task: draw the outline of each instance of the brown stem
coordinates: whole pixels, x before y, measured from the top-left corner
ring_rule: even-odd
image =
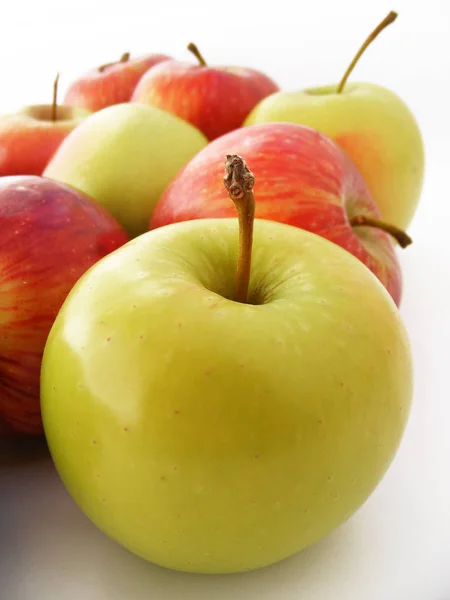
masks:
[[[195,44],[191,42],[191,43],[188,44],[187,49],[194,54],[194,56],[198,59],[200,66],[207,66],[207,64],[205,60],[200,52],[198,48]]]
[[[98,67],[98,72],[102,72],[107,68],[116,64],[123,63],[128,61],[130,57],[130,53],[129,52],[125,52],[125,54],[124,52],[118,61],[117,61],[106,63]]]
[[[385,28],[390,24],[394,22],[398,15],[395,11],[391,11],[383,20],[372,32],[367,38],[357,53],[344,74],[337,88],[336,92],[341,94],[349,76],[353,70],[358,61],[366,49]]]
[[[365,226],[374,227],[384,231],[394,237],[402,248],[405,248],[412,243],[412,239],[407,233],[393,225],[384,222],[379,219],[365,215],[356,215],[350,219],[350,223],[353,227],[360,226]]]
[[[238,214],[239,228],[239,249],[237,269],[235,301],[243,303],[247,303],[251,267],[254,217],[255,213],[255,198],[252,190],[255,182],[255,178],[242,157],[238,155],[227,155],[225,165],[225,174],[223,180],[229,196],[235,205]]]
[[[52,105],[51,118],[54,123],[57,119],[57,101],[58,83],[60,74],[58,73],[57,72],[53,85],[53,92]]]

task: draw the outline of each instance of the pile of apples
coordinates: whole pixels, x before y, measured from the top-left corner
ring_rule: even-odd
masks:
[[[282,91],[269,76],[247,67],[209,67],[195,45],[189,45],[199,64],[184,63],[162,54],[133,58],[127,53],[118,61],[93,69],[69,86],[62,104],[56,103],[57,79],[52,104],[33,106],[0,119],[0,436],[45,436],[58,472],[77,505],[105,533],[144,559],[177,570],[210,573],[245,571],[272,564],[320,540],[349,518],[369,497],[392,462],[406,427],[413,391],[410,343],[398,309],[402,294],[402,277],[396,249],[412,243],[406,231],[421,195],[425,153],[418,125],[404,101],[379,85],[346,82],[363,50],[397,15],[391,12],[366,40],[339,84],[295,92]]]

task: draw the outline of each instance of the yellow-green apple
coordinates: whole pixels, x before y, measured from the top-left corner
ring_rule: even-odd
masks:
[[[88,268],[105,255],[127,242],[129,238],[113,217],[88,197],[60,183],[36,176],[0,177],[0,432],[0,436],[42,435],[43,431],[40,413],[40,396],[39,383],[42,354],[49,330],[63,301],[75,282]]]
[[[155,107],[129,103],[124,103],[109,107],[95,113],[65,139],[45,171],[45,176],[65,183],[85,192],[106,207],[128,231],[131,236],[136,236],[147,230],[149,218],[158,199],[178,171],[199,151],[208,143],[200,131],[176,116]]]
[[[390,13],[365,42],[339,84],[313,88],[300,91],[285,91],[274,94],[261,101],[247,117],[245,125],[284,121],[302,124],[312,127],[333,138],[353,159],[363,176],[371,192],[383,219],[403,229],[408,227],[415,213],[421,194],[424,171],[424,147],[421,132],[413,114],[402,98],[392,91],[381,86],[369,83],[346,83],[348,76],[365,48],[387,24],[395,19],[397,13]]]
[[[130,58],[129,52],[123,54],[119,61],[104,64],[87,72],[72,83],[67,89],[64,101],[66,105],[86,108],[92,111],[97,111],[108,106],[129,101],[138,82],[145,72],[155,65],[171,58],[163,54],[152,54]]]
[[[226,573],[261,568],[297,552],[338,528],[367,499],[386,472],[398,448],[408,417],[412,393],[412,366],[408,338],[396,306],[379,281],[353,255],[317,235],[274,221],[256,220],[253,234],[251,177],[241,179],[238,173],[228,173],[227,184],[240,213],[240,234],[235,219],[206,219],[174,224],[141,235],[96,264],[77,283],[59,312],[45,347],[41,380],[43,420],[49,447],[60,476],[79,507],[105,533],[141,557],[165,567],[191,572]]]
[[[73,108],[57,104],[56,96],[58,76],[54,85],[53,103],[49,104],[25,106],[15,113],[6,115],[0,117],[0,176],[21,175],[41,175],[55,152],[65,137],[81,123],[92,112],[82,108]]]
[[[259,101],[278,90],[278,86],[271,78],[259,71],[250,68],[221,66],[215,67],[208,66],[195,45],[190,43],[188,47],[200,61],[198,65],[177,61],[167,61],[150,70],[141,78],[132,96],[132,102],[148,104],[161,108],[177,115],[200,129],[209,140],[215,139],[221,135],[240,127],[249,113]]]
[[[287,223],[316,233],[338,244],[356,256],[369,267],[385,286],[397,304],[400,303],[402,286],[401,269],[389,234],[373,225],[381,225],[377,208],[363,179],[351,159],[328,137],[310,128],[292,123],[271,123],[238,129],[213,141],[193,158],[170,183],[154,210],[150,223],[150,229],[179,221],[203,218],[233,216],[233,208],[219,183],[222,177],[220,158],[229,151],[245,155],[260,183],[256,217]],[[399,240],[404,244],[410,241],[404,233]],[[392,233],[398,234],[394,227]]]

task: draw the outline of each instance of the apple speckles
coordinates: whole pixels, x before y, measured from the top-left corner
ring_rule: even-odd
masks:
[[[339,500],[340,497],[338,493],[334,493],[336,494],[333,494],[333,501],[335,501]]]
[[[178,415],[180,414],[180,410],[179,409],[175,409],[173,412],[173,414]]]
[[[145,336],[142,332],[139,336],[139,340],[141,340],[141,341],[145,339]]]
[[[106,341],[108,344],[111,340],[111,336],[109,336],[106,338]]]
[[[124,427],[123,429],[124,433],[127,433],[129,431],[128,427]]]
[[[174,465],[173,467],[172,465],[172,470],[174,471],[178,471],[178,466]]]
[[[92,444],[95,445],[97,445],[97,440],[93,439],[95,440],[92,440]]]
[[[330,303],[327,299],[323,298],[319,298],[318,300],[318,304],[323,305],[330,305]]]
[[[166,477],[165,476],[161,476],[160,479],[160,481],[165,482],[166,481]]]
[[[314,287],[311,283],[307,282],[306,282],[302,284],[301,288],[300,288],[302,292],[308,292],[313,290],[314,288]]]
[[[327,482],[330,483],[334,481],[334,477],[330,475],[330,476],[327,477]]]
[[[260,456],[259,454],[255,454],[254,457],[255,460],[257,460],[261,457]]]

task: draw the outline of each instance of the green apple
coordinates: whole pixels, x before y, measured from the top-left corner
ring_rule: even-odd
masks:
[[[43,421],[50,450],[63,482],[81,509],[103,532],[139,556],[165,567],[189,572],[226,573],[256,569],[288,557],[330,533],[352,515],[376,487],[394,457],[407,422],[412,394],[412,366],[408,337],[394,302],[376,277],[358,259],[330,241],[295,227],[266,220],[255,220],[251,270],[247,291],[238,282],[248,271],[242,257],[250,237],[241,233],[246,211],[240,211],[241,231],[234,219],[200,219],[161,227],[138,237],[96,264],[74,286],[56,320],[45,347],[41,384]]]
[[[246,119],[244,126],[269,122],[288,121],[311,127],[332,138],[347,152],[356,164],[368,186],[384,220],[402,229],[406,229],[414,216],[421,195],[424,173],[424,148],[422,136],[414,115],[402,99],[395,93],[381,86],[368,83],[346,83],[348,76],[365,48],[386,25],[394,20],[396,13],[390,13],[365,42],[339,84],[298,91],[278,92],[267,97],[256,106]]]
[[[208,142],[200,131],[180,118],[154,107],[129,103],[123,103],[100,110],[87,119],[65,139],[44,172],[44,176],[57,180],[76,188],[91,196],[108,209],[133,237],[147,231],[149,218],[160,196],[177,172]]]

